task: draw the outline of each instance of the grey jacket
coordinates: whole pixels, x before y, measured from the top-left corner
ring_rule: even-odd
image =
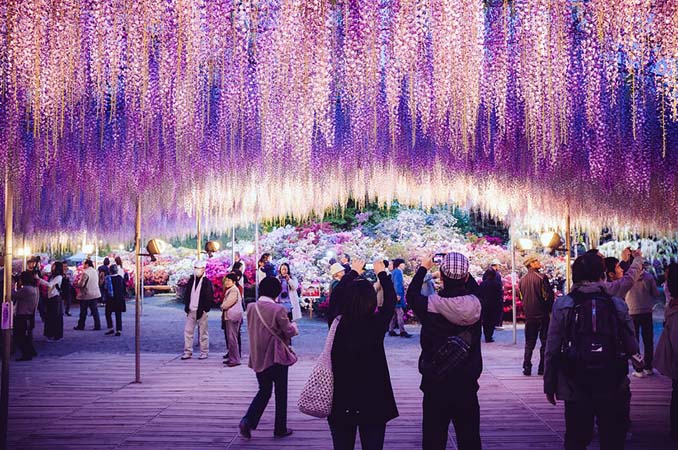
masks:
[[[633,286],[626,296],[626,301],[631,315],[652,313],[656,298],[660,296],[654,277],[646,271],[643,271],[638,280]]]
[[[608,294],[614,297],[625,298],[627,294],[631,289],[638,278],[639,275],[642,271],[644,260],[642,257],[636,257],[631,265],[627,269],[623,277],[618,280],[605,282],[605,286]]]
[[[567,337],[567,319],[569,312],[574,306],[574,299],[568,295],[560,298],[555,302],[552,312],[545,353],[544,393],[549,394],[556,394],[557,398],[564,401],[575,401],[583,398],[583,393],[579,392],[574,382],[561,368],[557,367],[557,361],[562,347]],[[621,298],[613,297],[619,323],[624,325],[620,329],[624,343],[626,354],[631,355],[637,354],[639,350],[638,343],[635,337],[633,322],[629,314],[627,306]],[[573,285],[572,289],[585,293],[596,292],[606,288],[606,282],[587,282]],[[618,389],[622,390],[629,386],[628,377],[625,377]]]

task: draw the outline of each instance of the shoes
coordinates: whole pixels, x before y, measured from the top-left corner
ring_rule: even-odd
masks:
[[[287,437],[293,434],[293,430],[289,429],[288,429],[281,433],[274,433],[274,437],[277,438],[282,438]]]
[[[112,329],[111,329],[104,334],[106,335],[112,335],[116,332]]]
[[[244,418],[240,421],[239,426],[240,435],[247,439],[251,439],[251,428],[249,424],[245,418]]]
[[[412,335],[406,332],[401,332],[400,335],[400,337],[407,338],[411,338],[412,336]]]
[[[226,360],[226,358],[227,360],[229,355],[228,352],[225,354],[224,354],[222,359]]]
[[[233,363],[226,361],[224,361],[223,364],[229,367],[234,367],[239,366],[242,364],[240,363]]]
[[[654,370],[652,369],[646,369],[642,371],[645,376],[650,376],[654,375]]]
[[[504,327],[502,326],[495,326],[494,330],[497,331],[504,331]]]
[[[199,360],[203,360],[208,358],[208,354],[206,353],[201,353],[198,358]]]
[[[531,368],[524,368],[523,371],[523,375],[526,376],[531,376]]]
[[[32,360],[32,357],[24,356],[20,357],[22,358],[17,358],[16,361],[28,361]]]
[[[65,315],[70,317],[71,316],[72,316],[70,312],[65,312]]]
[[[80,331],[84,331],[84,327],[80,327],[76,326],[72,329]]]
[[[121,332],[119,331],[118,330],[115,334],[115,336],[121,336]]]
[[[544,370],[545,369],[542,368],[538,369],[538,374],[539,376],[543,376],[544,374]]]
[[[101,329],[101,327],[97,327],[93,328],[93,331],[100,331]]]
[[[488,343],[492,343],[496,341],[492,338],[488,338],[490,339],[486,339],[485,342]]]
[[[635,371],[631,374],[634,376],[638,378],[644,378],[646,376],[644,372],[643,371],[639,372]]]
[[[181,360],[185,360],[190,359],[192,358],[192,354],[188,353],[184,353],[181,357]]]
[[[397,336],[397,333],[394,331],[389,331],[389,336]]]

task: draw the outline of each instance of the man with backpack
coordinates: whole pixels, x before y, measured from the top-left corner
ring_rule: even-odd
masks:
[[[423,450],[444,450],[447,446],[449,423],[453,422],[459,450],[481,450],[480,425],[480,411],[477,393],[479,387],[478,382],[482,369],[482,360],[480,348],[481,328],[481,305],[479,299],[473,294],[468,259],[460,253],[448,253],[441,258],[440,271],[443,286],[439,292],[426,296],[421,295],[423,280],[433,265],[433,259],[426,258],[412,280],[406,294],[408,306],[413,309],[422,325],[420,338],[422,350],[419,360],[419,370],[422,375],[420,389],[424,392],[423,407]]]
[[[585,449],[592,440],[595,420],[598,426],[601,450],[623,449],[628,425],[628,403],[630,394],[628,374],[628,358],[638,364],[638,344],[634,336],[633,324],[626,305],[621,298],[609,296],[605,284],[605,266],[603,256],[593,252],[588,252],[576,259],[572,267],[574,285],[569,295],[558,299],[553,308],[545,354],[544,391],[549,402],[555,406],[556,398],[565,402],[565,449]]]

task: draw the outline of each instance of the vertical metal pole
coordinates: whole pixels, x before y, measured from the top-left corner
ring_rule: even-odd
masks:
[[[23,256],[22,271],[26,271],[27,265],[27,260],[26,243],[25,236],[24,234],[22,241],[23,239],[23,246],[22,250]],[[52,254],[50,251],[50,258]]]
[[[141,316],[141,304],[143,292],[142,276],[143,276],[141,253],[141,202],[140,197],[137,198],[135,228],[135,290],[135,383],[141,383],[141,376],[140,365],[141,361],[140,354],[140,338],[141,326],[140,322]]]
[[[259,248],[259,219],[257,214],[255,222],[255,271],[256,269],[255,276],[255,301],[258,301],[259,283],[260,282],[259,277],[259,271],[258,262],[260,257],[259,254],[260,249]]]
[[[513,344],[517,344],[517,322],[516,289],[516,281],[517,274],[515,268],[516,263],[515,260],[515,236],[513,232],[513,226],[510,230],[511,252],[511,265],[512,275],[511,273],[512,284],[511,288],[512,292],[512,310],[513,332]]]
[[[568,209],[568,213],[566,219],[566,280],[565,293],[569,293],[571,286],[572,281],[571,266],[571,244],[572,246],[571,237],[571,228],[570,223],[569,206]]]
[[[232,247],[231,258],[231,267],[233,266],[235,257],[235,227],[236,226],[232,225],[231,242]],[[244,267],[243,269],[243,274],[244,272]]]
[[[11,343],[12,318],[12,304],[11,299],[13,244],[13,187],[9,178],[8,170],[6,168],[5,173],[4,199],[5,203],[4,213],[5,227],[5,238],[4,273],[1,330],[3,346],[2,351],[2,357],[0,396],[0,449],[5,450],[7,446],[8,414],[9,390],[9,371]]]
[[[202,249],[201,242],[202,238],[201,233],[201,220],[200,213],[201,212],[197,211],[197,260],[201,260],[201,253]]]

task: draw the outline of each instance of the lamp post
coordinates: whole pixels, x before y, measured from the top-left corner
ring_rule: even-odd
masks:
[[[236,226],[232,225],[231,240],[231,244],[232,249],[231,254],[231,266],[233,266],[235,257],[235,227]],[[244,272],[244,266],[243,268],[243,274]]]
[[[517,322],[516,299],[516,276],[517,276],[515,268],[515,237],[512,226],[509,231],[511,244],[511,275],[512,305],[512,311],[513,333],[513,344],[517,344]]]
[[[197,218],[197,260],[201,259],[202,248],[201,241],[202,241],[201,236],[201,219],[199,211],[196,212]]]
[[[13,235],[13,187],[10,182],[8,170],[6,168],[5,173],[4,199],[5,201],[4,210],[5,232],[4,274],[2,308],[1,327],[2,340],[3,344],[2,349],[3,354],[1,371],[0,400],[0,449],[5,450],[7,446],[8,414],[9,388],[9,362],[10,358],[12,321],[13,317],[11,297],[12,271]]]
[[[570,222],[569,205],[566,220],[566,268],[566,280],[565,293],[569,293],[570,291],[572,281],[571,266],[571,229]]]
[[[140,360],[140,334],[141,328],[140,324],[141,308],[142,295],[143,295],[142,287],[141,252],[141,201],[139,196],[137,199],[135,229],[135,383],[141,383]]]
[[[258,301],[259,283],[260,282],[259,277],[259,269],[258,265],[259,257],[259,219],[258,214],[255,221],[255,271],[256,269],[255,276],[255,301]]]

